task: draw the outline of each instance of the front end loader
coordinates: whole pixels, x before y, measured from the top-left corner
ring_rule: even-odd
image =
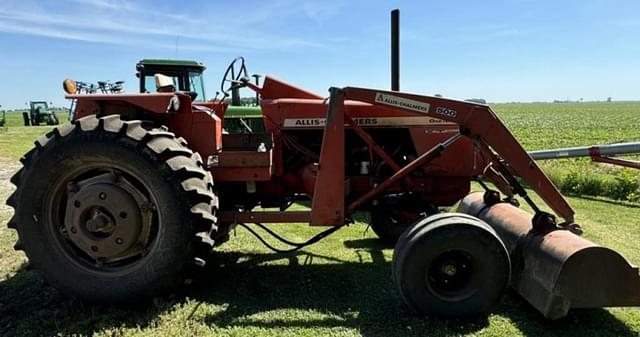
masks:
[[[7,226],[16,229],[19,239],[14,248],[24,250],[34,268],[42,272],[46,280],[66,294],[94,302],[109,303],[134,302],[169,293],[192,279],[234,228],[241,225],[278,252],[251,228],[260,227],[297,251],[354,222],[356,212],[371,212],[371,227],[380,238],[395,245],[391,275],[405,304],[419,314],[449,318],[483,314],[492,310],[510,286],[547,318],[560,319],[572,308],[640,305],[640,279],[638,270],[613,250],[595,245],[580,236],[583,229],[574,222],[574,210],[488,105],[478,102],[355,87],[330,88],[327,98],[267,75],[261,86],[249,81],[242,57],[231,62],[221,83],[222,99],[199,101],[194,93],[181,88],[179,75],[173,81],[162,73],[149,75],[156,88],[147,93],[77,94],[75,81],[65,80],[66,99],[76,99],[76,119],[45,134],[21,160],[23,166],[10,180],[18,187],[6,202],[16,211]],[[226,126],[228,103],[224,98],[244,86],[256,92],[260,99],[261,128],[229,133]],[[306,242],[298,243],[277,236],[265,223],[301,223],[328,227]],[[485,193],[470,193],[471,181],[479,181],[486,189]],[[309,210],[287,210],[298,201],[312,205]],[[530,205],[533,215],[516,207],[518,199]],[[524,185],[540,197],[544,206],[533,201]],[[457,213],[443,211],[458,204]]]

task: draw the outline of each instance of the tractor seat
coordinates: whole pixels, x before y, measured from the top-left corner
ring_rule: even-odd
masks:
[[[156,84],[156,91],[160,93],[177,92],[176,88],[172,78],[162,74],[155,74],[154,77]],[[192,101],[197,97],[197,92],[189,91],[182,91],[180,92],[190,96]]]
[[[176,88],[171,77],[158,73],[154,75],[154,76],[156,87],[156,91],[159,92],[175,92]]]

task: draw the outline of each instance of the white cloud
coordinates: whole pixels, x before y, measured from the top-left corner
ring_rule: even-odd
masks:
[[[229,15],[218,13],[208,22],[187,15],[143,6],[141,2],[135,3],[118,0],[75,0],[71,3],[59,3],[52,9],[32,0],[10,2],[0,6],[0,31],[11,33],[32,35],[89,42],[129,45],[141,43],[156,47],[174,49],[176,44],[166,44],[167,39],[174,41],[179,37],[181,49],[204,50],[279,50],[289,48],[315,48],[322,47],[322,43],[292,36],[275,36],[266,34],[259,30],[260,25],[268,22],[278,15],[288,16],[304,13],[318,19],[332,15],[330,11],[323,11],[314,6],[298,5],[293,0],[283,0],[256,8],[249,14],[242,16],[242,20],[236,20],[233,14]]]
[[[74,2],[87,5],[93,6],[98,8],[107,9],[127,10],[131,10],[135,8],[134,4],[130,2],[119,0],[74,0]]]

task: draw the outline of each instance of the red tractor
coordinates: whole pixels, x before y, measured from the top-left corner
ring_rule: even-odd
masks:
[[[77,99],[76,121],[59,126],[35,142],[35,147],[21,158],[24,166],[12,179],[18,190],[6,202],[16,210],[8,225],[17,230],[19,238],[15,248],[24,250],[34,268],[42,272],[49,283],[70,295],[96,302],[131,302],[165,294],[191,279],[217,245],[226,242],[234,225],[303,222],[329,228],[294,249],[313,243],[352,221],[355,212],[371,212],[371,226],[381,239],[395,243],[392,275],[404,302],[418,313],[448,317],[466,316],[487,312],[501,299],[509,284],[548,318],[564,317],[571,307],[627,306],[640,304],[640,275],[618,254],[581,238],[571,207],[487,104],[392,91],[346,87],[329,89],[329,97],[320,96],[267,75],[261,87],[248,81],[243,59],[238,58],[230,65],[222,82],[224,93],[244,86],[259,94],[265,133],[225,133],[226,101],[194,101],[194,94],[170,87],[160,73],[155,80],[160,93],[76,94],[73,81],[64,81],[68,99]],[[559,218],[542,210],[527,194],[521,183],[529,185]],[[500,192],[487,187],[485,193],[469,194],[471,180],[490,181]],[[516,194],[534,210],[533,217],[516,207]],[[311,204],[309,211],[287,211],[291,204],[302,201]],[[440,209],[458,204],[458,213],[441,213]]]

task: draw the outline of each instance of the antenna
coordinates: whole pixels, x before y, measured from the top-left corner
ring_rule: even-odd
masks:
[[[179,38],[179,35],[176,35],[175,48],[175,53],[174,58],[177,59],[178,55]]]

